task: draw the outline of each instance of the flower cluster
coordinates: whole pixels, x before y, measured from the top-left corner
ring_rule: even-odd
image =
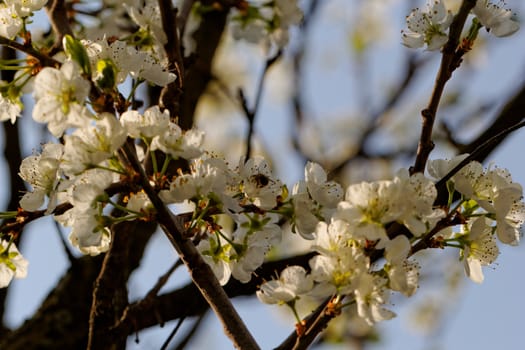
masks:
[[[405,46],[413,48],[418,48],[426,46],[429,51],[441,49],[448,40],[448,29],[452,23],[453,17],[450,10],[447,9],[443,0],[433,0],[427,6],[425,10],[418,8],[415,9],[406,17],[407,29],[402,31],[402,39]],[[519,24],[513,20],[511,11],[491,2],[488,0],[477,0],[475,7],[471,11],[479,23],[496,36],[501,37],[508,36],[519,30]]]
[[[24,21],[33,14],[33,12],[40,10],[47,2],[47,0],[34,0],[30,1],[10,0],[5,0],[0,5],[0,35],[11,39],[15,37],[22,29],[24,25]]]
[[[110,248],[113,225],[125,221],[157,221],[157,210],[167,208],[183,222],[181,233],[193,243],[222,286],[232,278],[244,283],[250,282],[258,269],[287,233],[314,254],[305,266],[287,266],[277,279],[263,282],[257,295],[263,303],[288,305],[295,311],[296,301],[303,298],[331,298],[354,308],[362,321],[370,325],[396,316],[388,307],[390,293],[394,290],[408,297],[418,291],[419,267],[415,254],[422,248],[457,248],[467,276],[478,283],[483,281],[482,267],[494,263],[499,253],[498,242],[517,246],[525,214],[521,185],[513,182],[509,171],[470,161],[448,181],[449,203],[436,203],[438,192],[435,182],[449,174],[467,155],[448,160],[435,160],[428,163],[428,175],[401,170],[390,180],[355,183],[345,187],[330,178],[321,165],[309,161],[304,168],[304,179],[293,185],[291,190],[273,174],[269,162],[262,157],[242,158],[233,166],[202,147],[204,133],[198,129],[183,130],[177,123],[177,116],[155,105],[140,111],[133,92],[144,82],[165,87],[177,78],[167,70],[163,46],[167,39],[159,23],[160,11],[156,1],[148,0],[141,7],[128,3],[114,6],[129,14],[127,29],[114,36],[85,36],[80,41],[66,34],[63,43],[64,54],[51,59],[49,66],[23,70],[10,86],[0,85],[0,120],[15,120],[20,111],[19,97],[26,87],[33,87],[33,120],[44,124],[57,141],[43,144],[41,152],[25,158],[20,165],[20,176],[30,187],[20,200],[19,211],[8,215],[21,225],[30,216],[54,215],[56,221],[70,229],[69,240],[81,253],[92,255],[104,253]],[[234,36],[255,42],[269,37],[280,48],[288,41],[288,28],[301,21],[302,15],[296,1],[277,0],[266,2],[240,2],[232,20]],[[452,16],[441,0],[436,0],[423,11],[416,9],[407,18],[408,30],[403,32],[404,45],[437,50],[447,42]],[[479,23],[497,36],[511,35],[518,28],[509,11],[487,1],[478,0],[472,12]],[[11,39],[19,34],[27,17],[44,5],[45,1],[4,1],[0,6],[1,35]],[[13,233],[0,235],[0,287],[26,275],[27,263],[15,246]],[[130,81],[131,92],[126,98],[121,85]]]
[[[303,205],[295,210],[296,227],[312,227],[317,220],[311,248],[319,254],[310,260],[308,272],[299,266],[292,266],[283,271],[279,280],[265,282],[258,293],[259,299],[265,303],[284,304],[294,307],[294,302],[304,296],[314,297],[345,296],[357,305],[358,314],[369,324],[395,316],[385,308],[390,291],[397,291],[407,296],[413,295],[418,288],[419,265],[412,257],[412,248],[422,237],[435,236],[435,246],[459,248],[467,276],[479,284],[483,279],[481,266],[492,264],[498,255],[496,236],[501,243],[515,245],[519,240],[519,230],[525,218],[525,205],[522,200],[522,187],[512,181],[508,171],[499,168],[484,170],[479,162],[471,162],[450,179],[451,187],[461,194],[460,201],[452,201],[445,207],[433,208],[437,193],[433,180],[419,173],[410,176],[405,172],[400,172],[393,180],[370,182],[351,185],[347,188],[344,199],[337,201],[338,185],[332,182],[321,184],[326,189],[322,192],[333,200],[320,201],[314,188],[319,188],[319,180],[325,181],[324,172],[309,186],[301,183],[297,187],[307,187],[309,191],[296,191],[290,200],[318,205]],[[429,174],[436,179],[442,178],[467,156],[463,155],[452,160],[434,160],[429,163]],[[369,252],[378,249],[384,249],[384,264],[378,266]],[[409,235],[398,235],[388,229],[401,224],[409,230]],[[312,169],[319,169],[317,165],[307,164],[307,180]],[[321,215],[319,209],[324,207],[319,203],[325,203],[329,214]],[[301,212],[309,209],[310,216]],[[304,201],[305,192],[310,201]]]

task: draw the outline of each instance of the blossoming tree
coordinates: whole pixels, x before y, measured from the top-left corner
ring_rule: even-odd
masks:
[[[188,316],[202,317],[211,308],[236,349],[260,348],[229,299],[242,295],[255,295],[260,302],[287,307],[294,318],[288,339],[274,339],[279,349],[303,349],[318,341],[328,340],[321,333],[339,318],[365,330],[359,333],[338,332],[339,341],[368,334],[376,323],[395,317],[392,295],[412,296],[417,293],[426,251],[437,250],[442,259],[452,259],[446,252],[456,251],[466,276],[478,284],[484,280],[483,267],[496,262],[501,244],[518,245],[525,211],[521,187],[506,169],[481,165],[486,156],[513,131],[521,127],[522,92],[512,98],[490,126],[469,142],[459,143],[455,130],[440,120],[447,83],[460,71],[481,40],[490,41],[513,34],[520,29],[514,13],[503,5],[486,0],[430,1],[409,12],[399,41],[415,53],[410,57],[406,76],[378,112],[363,110],[364,117],[352,121],[352,130],[327,133],[306,119],[305,98],[301,80],[309,28],[323,1],[180,0],[114,1],[5,0],[0,5],[0,34],[2,77],[0,104],[12,195],[0,226],[0,301],[5,302],[9,283],[32,272],[24,256],[23,241],[32,239],[25,226],[48,216],[67,231],[68,240],[63,242],[71,265],[31,319],[15,330],[0,328],[0,348],[125,349],[128,336],[171,320],[179,320],[173,334]],[[287,71],[295,82],[289,99],[293,106],[295,156],[304,166],[304,178],[291,184],[275,174],[259,140],[256,122],[266,117],[261,108],[263,88],[271,69],[287,62],[293,66]],[[422,123],[416,123],[417,113],[410,113],[410,128],[420,135],[389,153],[370,145],[376,134],[394,133],[388,118],[414,83],[414,75],[432,55],[441,59],[429,102],[420,112]],[[166,235],[178,257],[142,300],[130,300],[128,280],[142,260],[147,243],[155,233]],[[373,16],[394,3],[390,1],[368,1],[358,6],[367,14],[352,32],[352,47],[361,60],[375,39]],[[213,147],[210,138],[226,141],[230,136],[215,129],[201,111],[210,103],[214,96],[214,113],[233,129],[229,114],[241,115],[248,128],[241,146]],[[255,79],[240,81],[227,69],[244,58],[235,56],[235,45],[257,49],[263,72]],[[45,130],[29,156],[21,157],[19,133],[38,124]],[[184,264],[192,282],[181,288],[159,293],[172,273]],[[453,150],[448,160],[432,153],[435,145]],[[352,178],[357,167],[368,169],[365,178]],[[230,49],[230,62],[216,63]],[[378,175],[378,159],[388,168]],[[38,123],[20,123],[30,118]]]

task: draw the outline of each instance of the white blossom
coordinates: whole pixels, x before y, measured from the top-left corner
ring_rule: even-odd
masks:
[[[313,239],[313,233],[320,219],[328,220],[336,209],[338,202],[343,198],[344,193],[340,185],[332,181],[327,181],[327,177],[326,173],[318,163],[308,162],[305,168],[305,181],[300,181],[293,187],[292,194],[294,210],[294,227],[301,236],[306,239]]]
[[[21,17],[26,17],[31,16],[33,12],[40,10],[47,2],[49,0],[3,0],[7,5],[12,6],[17,15]]]
[[[427,49],[431,51],[439,49],[447,42],[448,36],[446,32],[452,22],[453,16],[446,8],[442,0],[432,0],[432,3],[427,5],[426,11],[416,8],[407,16],[406,21],[408,30],[403,30],[402,33],[403,44],[408,47],[413,48],[418,48],[427,45]]]
[[[175,74],[166,70],[165,63],[161,57],[157,57],[151,52],[143,51],[131,46],[128,46],[126,42],[117,39],[109,44],[105,36],[103,39],[94,41],[84,40],[81,42],[86,46],[86,50],[89,57],[93,73],[93,79],[98,79],[97,64],[100,60],[109,59],[115,64],[117,72],[116,84],[123,83],[128,75],[137,79],[143,79],[160,86],[164,86],[174,81],[177,78]]]
[[[225,285],[229,280],[232,273],[230,261],[231,246],[220,241],[219,243],[216,236],[211,236],[206,239],[201,240],[197,246],[198,251],[200,252],[204,260],[211,268],[215,276],[221,285]]]
[[[127,111],[122,114],[119,120],[126,130],[129,136],[136,138],[144,137],[151,140],[155,136],[160,135],[165,132],[169,125],[170,118],[169,111],[166,109],[161,112],[159,106],[154,106],[149,108],[142,114],[134,110]]]
[[[70,242],[84,254],[96,255],[108,250],[111,239],[111,235],[107,223],[101,213],[101,203],[99,203],[99,198],[104,197],[106,188],[119,178],[115,173],[109,171],[98,169],[90,169],[85,171],[75,179],[74,183],[67,189],[67,192],[61,199],[72,204],[73,208],[59,216],[55,216],[55,220],[64,226],[71,227],[71,231],[69,237]]]
[[[256,157],[255,158],[251,158],[244,162],[244,158],[241,159],[239,164],[238,171],[240,178],[240,189],[244,196],[243,204],[247,205],[252,204],[264,210],[268,210],[271,209],[277,205],[277,197],[282,194],[282,184],[280,180],[274,178],[269,165],[263,157]]]
[[[112,156],[117,149],[122,146],[126,139],[126,134],[123,128],[116,118],[111,114],[103,112],[93,126],[88,127],[75,130],[73,134],[64,136],[65,144],[62,168],[66,174],[75,175],[87,168],[94,167],[105,160]]]
[[[482,283],[484,278],[481,267],[492,264],[495,261],[499,254],[499,250],[496,244],[495,238],[492,232],[492,228],[486,223],[487,219],[483,217],[478,217],[471,225],[465,238],[466,242],[463,253],[464,266],[466,275],[473,281],[477,283]]]
[[[228,210],[232,212],[239,212],[241,209],[236,199],[232,198],[232,194],[228,188],[230,182],[234,176],[233,172],[228,167],[224,160],[219,158],[200,158],[193,160],[190,164],[190,173],[177,176],[174,181],[171,182],[169,190],[163,190],[158,194],[165,203],[180,203],[186,200],[198,200],[204,198],[211,198],[219,205],[223,205],[223,210]]]
[[[437,196],[437,191],[433,182],[421,173],[416,173],[410,176],[407,171],[401,171],[397,173],[401,181],[400,186],[404,194],[404,200],[398,204],[403,207],[403,211],[397,220],[403,223],[411,232],[414,236],[418,237],[432,229],[439,220],[445,216],[445,212],[440,209],[434,209],[433,204]]]
[[[264,262],[264,258],[272,246],[281,241],[282,232],[279,226],[275,224],[276,217],[272,215],[265,217],[254,213],[253,216],[243,215],[235,215],[238,227],[232,235],[235,249],[235,254],[232,253],[231,268],[233,277],[244,283],[250,282],[251,274]]]
[[[355,291],[355,295],[357,306],[359,316],[363,318],[369,325],[395,317],[396,314],[382,306],[388,302],[389,292],[386,286],[386,279],[369,274],[363,274],[360,278],[357,289]]]
[[[55,208],[56,202],[56,190],[61,177],[59,169],[63,151],[63,145],[59,144],[48,143],[42,146],[42,154],[30,156],[22,160],[19,176],[33,187],[33,191],[25,193],[20,202],[20,206],[25,210],[30,211],[34,211],[38,209],[44,204],[45,196],[50,198],[47,208],[48,213]]]
[[[21,18],[16,12],[13,6],[10,6],[4,3],[0,3],[0,35],[9,39],[13,39],[20,31],[22,29],[23,23]]]
[[[161,134],[154,137],[151,144],[151,149],[154,150],[158,149],[169,155],[175,159],[181,158],[186,159],[198,158],[202,153],[201,145],[202,145],[204,134],[203,132],[195,129],[191,129],[184,132],[181,129],[177,124],[170,122],[167,127]]]
[[[10,120],[11,123],[14,124],[16,120],[16,118],[20,116],[22,109],[20,101],[13,101],[10,99],[3,96],[3,94],[0,94],[0,122]]]
[[[289,266],[282,271],[278,280],[273,280],[264,282],[256,293],[257,297],[264,303],[269,304],[281,304],[289,302],[299,298],[301,294],[305,294],[313,288],[313,281],[304,268],[299,266]]]
[[[167,42],[167,38],[162,25],[162,20],[160,15],[160,11],[158,1],[148,0],[142,8],[131,6],[124,4],[124,5],[128,12],[131,19],[143,30],[151,34],[156,41],[158,45],[163,45]]]
[[[518,22],[514,21],[512,11],[502,7],[506,4],[500,1],[501,5],[495,4],[488,0],[477,0],[476,4],[472,11],[476,16],[481,24],[487,28],[493,34],[498,37],[502,37],[509,36],[516,32],[519,28]]]
[[[404,199],[399,179],[392,181],[387,180],[372,182],[365,182],[351,185],[347,188],[344,201],[340,202],[334,217],[345,221],[352,225],[350,229],[356,237],[363,240],[378,241],[377,247],[381,249],[388,240],[384,224],[397,220],[402,213],[403,207],[398,203],[403,203]]]
[[[60,137],[67,128],[86,125],[89,114],[84,105],[85,100],[89,94],[90,86],[89,82],[81,76],[79,68],[77,64],[71,61],[67,61],[62,65],[60,69],[49,67],[44,68],[36,77],[34,83],[34,94],[36,101],[33,111],[33,117],[36,121],[48,124],[49,131],[56,137]]]
[[[309,262],[312,278],[317,283],[311,293],[312,295],[320,297],[327,297],[335,293],[342,294],[348,294],[354,291],[358,287],[360,276],[368,271],[369,265],[369,260],[362,249],[356,246],[352,245],[343,247],[338,250],[339,255],[318,255],[313,257]]]
[[[130,196],[127,201],[126,208],[127,209],[134,212],[138,212],[145,213],[153,211],[154,207],[151,201],[145,192],[141,191],[139,192],[130,194]]]
[[[25,278],[27,274],[28,261],[24,258],[18,250],[14,243],[9,243],[3,240],[0,240],[0,288],[7,287],[13,278]]]

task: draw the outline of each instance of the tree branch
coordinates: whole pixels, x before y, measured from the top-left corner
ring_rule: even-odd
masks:
[[[179,116],[179,126],[184,130],[188,130],[193,126],[194,120],[194,115],[197,104],[212,77],[211,71],[213,59],[220,42],[226,23],[227,18],[231,4],[224,3],[221,7],[203,14],[200,25],[193,35],[196,45],[195,52],[191,55],[193,56],[192,63],[187,65],[184,72],[184,90],[181,97]],[[200,2],[205,5],[209,5],[213,2],[209,0]]]
[[[163,88],[160,95],[159,102],[160,106],[169,110],[171,118],[174,119],[179,115],[180,97],[182,93],[184,85],[184,67],[181,52],[180,37],[179,39],[176,11],[173,9],[171,0],[158,0],[162,22],[162,26],[166,35],[167,39],[164,49],[167,55],[169,64],[168,70],[173,72],[177,75],[177,79]]]
[[[69,22],[68,12],[66,7],[65,0],[50,0],[46,5],[46,11],[48,15],[53,31],[56,36],[56,40],[53,49],[58,49],[62,44],[62,40],[64,36],[68,34],[74,36]]]
[[[61,65],[60,62],[36,50],[31,46],[21,44],[17,42],[6,38],[0,35],[0,45],[2,45],[10,48],[24,53],[32,57],[37,59],[43,66],[48,66],[57,68]]]
[[[430,153],[434,147],[432,139],[432,133],[438,107],[445,86],[447,82],[451,77],[454,70],[460,65],[462,57],[465,51],[461,50],[457,50],[461,33],[470,10],[475,6],[477,0],[464,0],[450,27],[449,34],[449,41],[444,45],[440,68],[435,83],[431,98],[427,107],[421,112],[423,123],[414,166],[410,169],[410,173],[423,172]]]
[[[247,119],[248,123],[248,130],[245,143],[246,143],[246,149],[245,156],[246,160],[251,157],[252,149],[251,142],[253,137],[255,118],[257,112],[262,98],[262,94],[264,86],[264,82],[268,72],[271,67],[278,61],[282,54],[280,49],[275,55],[271,57],[266,60],[264,68],[260,75],[256,91],[254,103],[253,108],[249,108],[245,95],[242,89],[239,89],[239,97],[243,111]]]

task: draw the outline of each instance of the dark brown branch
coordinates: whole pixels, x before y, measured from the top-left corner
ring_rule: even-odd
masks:
[[[224,3],[221,7],[203,14],[200,26],[193,35],[196,45],[195,51],[192,55],[191,64],[187,64],[185,68],[184,85],[184,90],[181,98],[179,116],[179,125],[184,131],[192,128],[194,121],[194,115],[197,104],[205,90],[212,77],[211,71],[213,59],[220,42],[225,27],[230,5]],[[200,2],[204,5],[211,5],[213,1],[208,0]]]
[[[112,332],[123,333],[127,335],[142,329],[153,326],[159,323],[159,319],[166,322],[177,318],[200,315],[210,308],[194,284],[188,284],[180,289],[161,295],[147,303],[143,300],[130,304],[123,317],[112,329]],[[230,298],[253,295],[260,285],[266,280],[272,279],[277,274],[288,266],[297,265],[309,270],[308,261],[317,253],[309,253],[307,254],[281,259],[277,261],[267,262],[255,271],[251,280],[249,283],[242,283],[232,278],[224,287],[225,291]],[[184,303],[177,302],[184,299]]]
[[[73,33],[69,22],[69,18],[65,0],[50,0],[46,5],[46,10],[54,33],[56,37],[55,40],[54,49],[58,49],[62,44],[62,40],[64,36],[68,34],[73,36]]]
[[[171,118],[175,120],[179,114],[180,97],[182,93],[184,85],[184,67],[181,52],[181,46],[178,31],[176,11],[173,9],[171,0],[158,0],[162,24],[167,40],[164,47],[169,63],[168,70],[175,73],[177,77],[175,81],[167,85],[162,89],[159,100],[160,106],[169,110]]]
[[[0,338],[0,349],[22,350],[39,348],[47,350],[66,349],[86,349],[88,337],[88,325],[94,282],[100,272],[104,254],[95,257],[89,256],[81,257],[75,261],[46,298],[38,310],[22,326],[5,337]],[[129,279],[129,274],[139,266],[145,247],[151,236],[155,231],[156,223],[137,222],[128,223],[127,230],[122,232],[130,237],[126,248],[127,252],[124,256],[128,259],[121,264],[127,268],[116,272],[123,274],[125,279]]]
[[[0,45],[2,45],[10,48],[24,53],[38,60],[43,66],[58,67],[60,66],[60,62],[36,50],[31,46],[21,44],[15,41],[8,39],[4,37],[0,36]]]
[[[129,275],[125,263],[128,259],[129,236],[130,226],[134,224],[130,222],[124,222],[115,226],[111,231],[111,243],[108,251],[105,255],[101,270],[95,282],[93,290],[93,296],[89,321],[88,345],[87,350],[112,349],[125,349],[126,337],[116,337],[108,338],[107,329],[118,320],[128,303],[127,297],[128,293],[126,283]]]
[[[51,213],[47,213],[47,209],[32,211],[25,211],[19,208],[16,220],[4,223],[0,227],[0,233],[19,232],[29,223],[48,215],[62,215],[62,214],[74,207],[68,202],[57,205],[56,207]],[[112,184],[104,191],[110,197],[119,193],[132,190],[132,189],[128,184],[121,182]]]
[[[4,131],[4,147],[3,154],[8,168],[7,176],[8,184],[5,184],[5,188],[9,189],[9,199],[7,205],[7,211],[14,211],[18,208],[19,194],[26,189],[24,183],[18,174],[20,164],[22,160],[21,151],[21,146],[19,132],[19,123],[13,124],[7,121],[2,123]],[[6,330],[3,321],[3,317],[5,313],[5,305],[9,288],[0,289],[0,339]],[[1,60],[7,60],[16,58],[16,51],[7,47],[1,47]],[[15,71],[5,70],[0,71],[0,78],[5,81],[10,82],[14,79]]]
[[[525,83],[522,83],[520,90],[508,101],[489,127],[474,140],[467,145],[459,149],[459,153],[472,153],[489,139],[495,135],[521,122],[525,117]],[[492,143],[484,148],[483,151],[478,153],[478,157],[476,160],[481,161],[487,157],[499,144],[500,143]],[[503,139],[498,140],[503,142]]]
[[[432,136],[433,128],[440,100],[446,84],[451,77],[454,70],[460,65],[462,57],[465,51],[458,49],[458,46],[461,34],[463,28],[470,10],[475,6],[476,0],[464,0],[450,27],[449,34],[449,39],[443,49],[441,64],[435,83],[431,98],[428,105],[421,113],[423,122],[415,161],[414,165],[411,169],[411,173],[423,172],[430,153],[434,147]]]

